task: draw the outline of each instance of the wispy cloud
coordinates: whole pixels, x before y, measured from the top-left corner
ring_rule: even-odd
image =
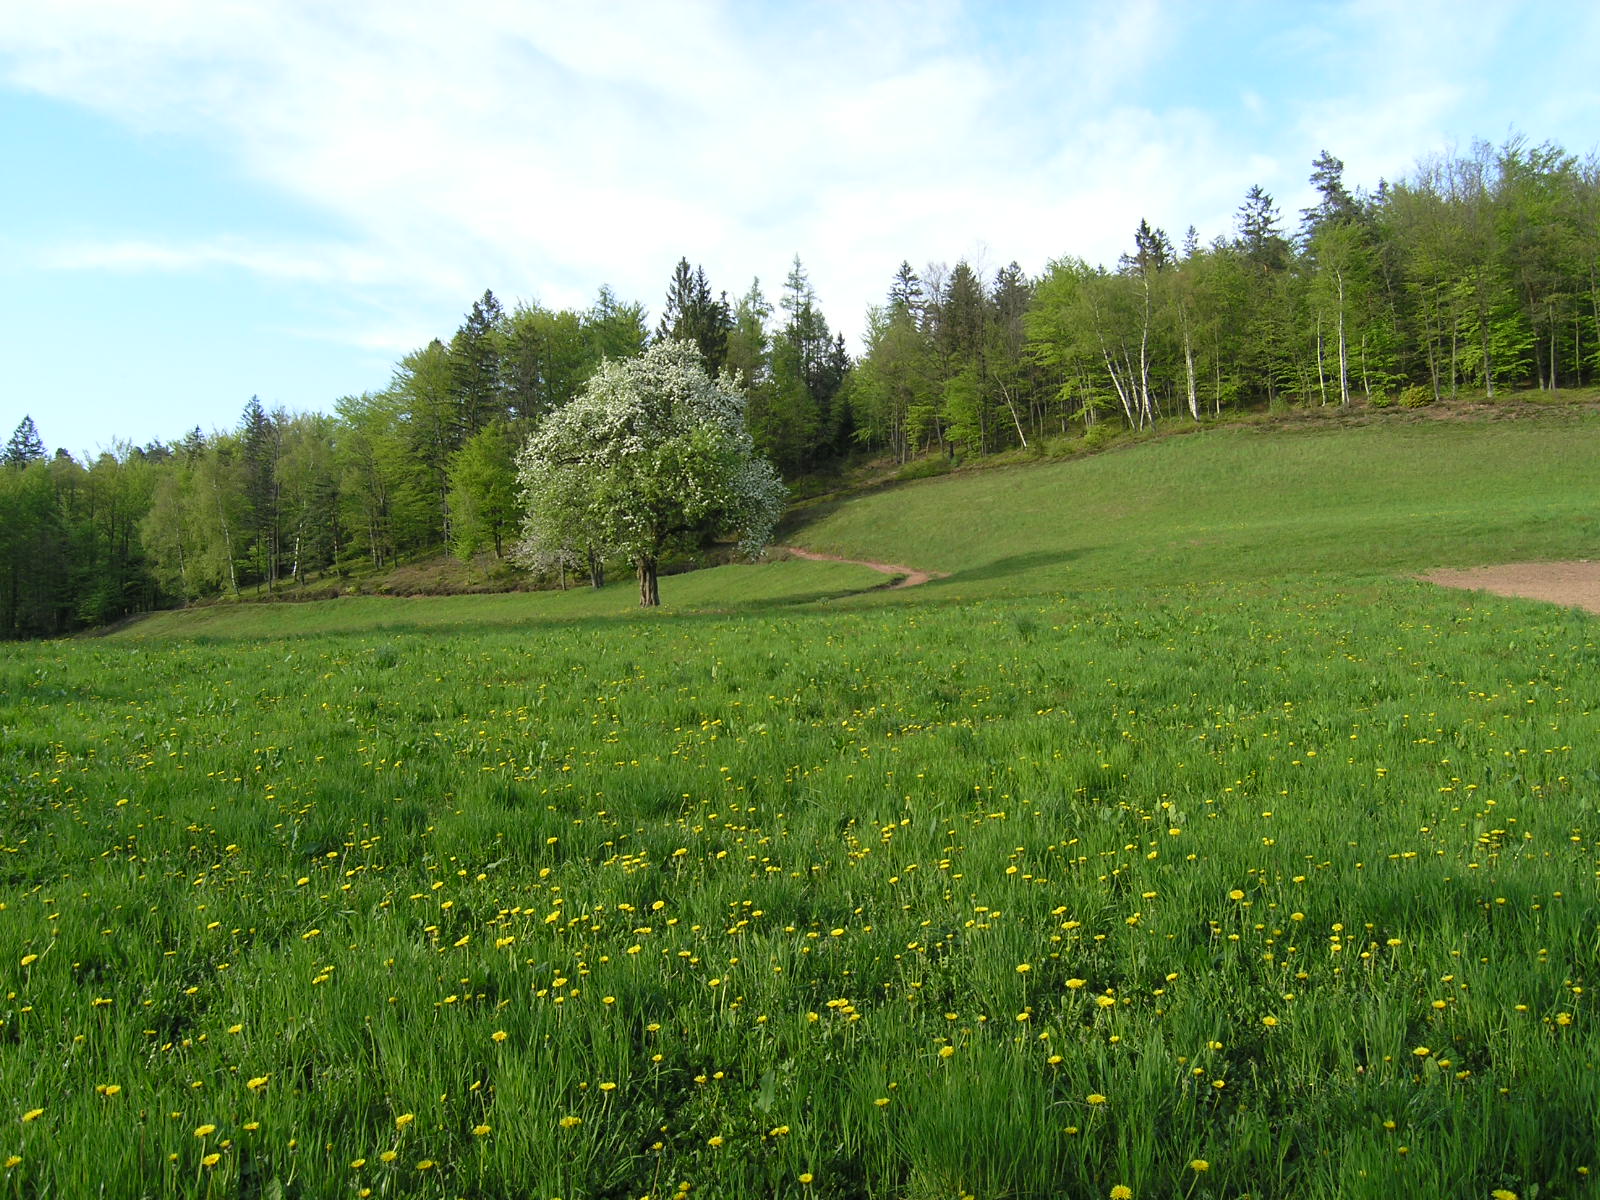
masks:
[[[429,2],[359,3],[70,0],[14,11],[0,32],[0,69],[12,85],[91,108],[138,129],[196,139],[224,152],[245,175],[351,232],[338,244],[303,245],[249,229],[187,245],[139,235],[57,248],[56,267],[175,271],[221,267],[339,287],[425,295],[447,290],[454,311],[483,286],[556,304],[585,304],[601,281],[654,304],[679,253],[705,264],[715,283],[737,293],[755,272],[774,285],[795,252],[803,255],[834,323],[854,333],[863,306],[881,294],[896,264],[976,252],[1037,268],[1064,251],[1113,260],[1140,216],[1221,233],[1250,182],[1285,188],[1290,211],[1312,155],[1325,146],[1346,157],[1360,182],[1410,161],[1462,110],[1462,81],[1490,53],[1509,10],[1491,5],[1464,22],[1447,5],[1414,17],[1411,5],[1316,5],[1281,26],[1276,45],[1307,64],[1294,94],[1256,97],[1249,63],[1192,62],[1189,45],[1208,16],[1180,2],[1014,6],[681,3],[537,4],[498,0],[446,7]],[[1187,82],[1152,101],[1149,84],[1165,74]],[[1269,117],[1274,130],[1265,145],[1252,140]]]

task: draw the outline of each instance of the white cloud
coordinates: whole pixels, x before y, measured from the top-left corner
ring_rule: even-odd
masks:
[[[1276,189],[1291,222],[1310,159],[1324,145],[1347,158],[1353,183],[1397,173],[1434,143],[1464,101],[1459,84],[1493,48],[1503,6],[1463,21],[1449,4],[1423,12],[1376,2],[1321,7],[1280,34],[1278,46],[1307,60],[1304,84],[1294,96],[1262,94],[1252,80],[1187,59],[1187,39],[1207,16],[1180,2],[1012,6],[683,3],[365,3],[67,0],[13,11],[0,31],[0,68],[13,85],[94,109],[136,128],[200,140],[223,151],[249,176],[355,232],[346,243],[307,245],[252,229],[186,246],[138,236],[59,248],[55,266],[176,270],[221,266],[375,294],[363,303],[399,313],[384,329],[410,329],[420,296],[444,297],[453,313],[487,284],[508,297],[585,305],[601,282],[655,307],[678,255],[704,263],[714,283],[738,295],[756,273],[774,294],[794,252],[803,256],[831,321],[851,335],[901,259],[953,258],[985,248],[991,269],[1016,256],[1031,271],[1063,252],[1111,262],[1145,215],[1177,236],[1192,220],[1206,237],[1226,231],[1245,188],[1258,180]],[[1191,80],[1189,94],[1149,100],[1144,93],[1163,73]],[[996,19],[1025,27],[1004,41],[987,36]],[[1249,141],[1268,116],[1277,122],[1268,145]],[[1232,128],[1226,109],[1252,114],[1250,129]]]

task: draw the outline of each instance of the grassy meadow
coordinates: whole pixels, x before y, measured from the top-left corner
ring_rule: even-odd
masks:
[[[859,567],[791,561],[663,579],[667,611],[639,615],[631,579],[600,592],[244,606],[157,616],[105,638],[5,647],[0,684],[0,1197],[822,1197],[1594,1197],[1600,1138],[1600,702],[1596,618],[1544,605],[1437,590],[1404,576],[1428,566],[1587,553],[1600,538],[1600,422],[1556,412],[1545,419],[1269,433],[1224,429],[1064,464],[961,475],[886,490],[816,513],[791,542],[950,571],[949,579],[898,592]]]

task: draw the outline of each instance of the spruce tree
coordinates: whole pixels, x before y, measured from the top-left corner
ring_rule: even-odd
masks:
[[[31,416],[25,415],[14,431],[3,454],[3,464],[8,467],[26,467],[30,462],[43,461],[46,457],[46,450]]]

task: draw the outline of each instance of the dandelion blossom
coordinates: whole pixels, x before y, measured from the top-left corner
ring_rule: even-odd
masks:
[[[491,1132],[491,1126],[484,1124],[479,1124],[474,1127],[472,1132],[475,1137],[483,1137],[487,1135]]]
[[[28,1111],[24,1113],[21,1119],[22,1123],[29,1123],[38,1119],[45,1111],[43,1107],[39,1107]]]
[[[10,1170],[21,1164],[22,1160],[20,1156],[13,1154],[6,1159],[4,1163],[5,1169]]]
[[[266,1087],[269,1080],[269,1075],[262,1075],[248,1080],[246,1085],[248,1090],[254,1091],[258,1091]]]
[[[1098,1106],[1107,1103],[1107,1098],[1103,1094],[1097,1093],[1092,1093],[1087,1096],[1087,1103]]]
[[[406,1113],[400,1115],[395,1118],[395,1127],[397,1131],[402,1131],[410,1124],[414,1121],[415,1117],[413,1113]]]
[[[501,1043],[507,1040],[508,1034],[503,1030],[498,1030],[491,1034],[491,1039],[497,1043]]]
[[[566,1115],[561,1118],[559,1122],[560,1126],[564,1129],[570,1129],[582,1124],[582,1119],[574,1115]]]
[[[1110,1200],[1132,1200],[1133,1193],[1131,1188],[1124,1184],[1113,1185],[1110,1191]]]
[[[1200,1158],[1192,1159],[1189,1165],[1192,1170],[1198,1173],[1204,1172],[1209,1170],[1210,1165],[1207,1160]]]
[[[1508,1189],[1495,1189],[1491,1194],[1493,1200],[1518,1200],[1517,1193]]]
[[[201,1164],[207,1168],[213,1167],[219,1162],[221,1157],[220,1153],[213,1152],[204,1156],[201,1160]]]
[[[215,1132],[216,1128],[214,1124],[207,1123],[199,1126],[194,1130],[194,1136],[198,1138],[204,1138]]]

